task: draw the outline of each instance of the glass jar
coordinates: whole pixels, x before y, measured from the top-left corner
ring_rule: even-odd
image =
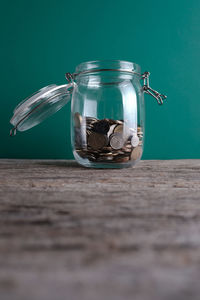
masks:
[[[28,129],[36,125],[60,109],[72,98],[71,105],[71,141],[73,154],[77,162],[85,167],[102,168],[122,168],[132,166],[140,160],[143,151],[144,131],[144,116],[145,112],[144,105],[144,92],[153,96],[160,105],[166,97],[159,93],[149,87],[149,72],[141,73],[140,66],[131,62],[116,60],[108,60],[106,61],[95,61],[82,63],[76,67],[75,73],[66,73],[66,77],[69,83],[61,86],[53,85],[48,86],[40,90],[20,103],[16,108],[11,123],[15,126],[11,131],[11,135],[15,134],[16,130],[23,131]],[[143,79],[143,87],[141,84],[141,79]]]

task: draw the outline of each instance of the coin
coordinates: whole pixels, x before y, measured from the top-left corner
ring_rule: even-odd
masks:
[[[128,149],[126,148],[131,149],[132,147],[131,143],[132,142],[128,141],[124,144],[124,148],[125,148]]]
[[[110,144],[112,148],[117,150],[122,148],[124,144],[124,142],[123,137],[121,133],[113,133],[110,137]]]
[[[112,125],[111,125],[109,130],[107,134],[108,137],[113,133],[115,128],[117,125],[118,124],[114,124]]]
[[[127,144],[126,142],[124,146],[126,149],[132,149],[132,146],[130,142],[129,144],[129,140]]]
[[[111,152],[107,152],[109,153],[101,153],[98,155],[106,157],[108,156],[112,156],[114,154]]]
[[[87,123],[92,123],[97,121],[98,120],[94,117],[87,117],[89,116],[85,117]]]
[[[136,160],[140,158],[142,154],[142,148],[139,146],[138,146],[132,150],[131,157],[130,155],[131,160]]]
[[[105,157],[102,156],[98,158],[97,161],[102,161],[100,162],[107,161],[105,162],[109,161],[107,162],[112,161],[113,161],[113,156],[103,156]]]
[[[132,146],[131,148],[123,147],[122,150],[124,153],[131,153],[132,151]]]
[[[76,112],[74,115],[74,121],[75,127],[80,128],[81,126],[82,121],[82,117],[81,117],[80,113]]]
[[[111,119],[106,119],[104,120],[108,120],[110,124],[110,125],[114,125],[115,123],[115,125],[119,124],[123,124],[123,121]]]
[[[86,129],[87,138],[91,133],[92,132],[88,129]]]
[[[108,130],[109,132],[110,126],[109,122],[105,119],[102,120],[100,120],[93,123],[93,131],[97,132],[98,133],[107,134]]]
[[[131,144],[133,147],[137,147],[139,143],[139,139],[137,135],[133,135],[131,139]]]
[[[122,120],[116,120],[114,121],[118,124],[123,124],[125,122]]]
[[[107,120],[105,121],[109,122],[110,126],[111,125],[115,124],[115,120],[110,119],[106,118],[103,120]]]
[[[129,128],[130,132],[130,134],[131,136],[137,134],[137,128]]]
[[[118,132],[119,133],[123,133],[124,125],[123,124],[119,124],[117,125],[116,126],[114,132],[117,133]]]
[[[101,152],[105,153],[103,152],[107,153],[105,152],[111,152],[112,150],[113,149],[109,146],[105,146],[107,147],[103,147],[101,150]]]
[[[113,151],[114,154],[119,155],[124,155],[124,151],[122,151],[120,150],[122,149]]]
[[[142,144],[143,132],[141,131],[141,127],[134,128],[130,128],[123,120],[103,119],[100,120],[93,117],[88,116],[82,117],[78,112],[74,114],[74,122],[75,126],[74,130],[75,134],[75,147],[77,152],[81,157],[89,160],[94,162],[117,163],[124,163],[129,161],[130,159],[134,160],[139,159],[142,153],[142,148],[139,146]]]
[[[102,153],[99,153],[99,151],[88,148],[87,149],[87,153],[90,153],[96,156],[98,156]]]
[[[77,154],[81,157],[84,158],[85,156],[85,152],[81,149],[76,149]]]
[[[143,137],[143,133],[141,132],[136,133],[138,134],[138,136],[142,138]]]
[[[140,146],[144,145],[143,144],[142,140],[140,140],[138,145]]]
[[[89,125],[85,126],[85,125],[81,127],[83,132],[89,130],[87,131],[92,131],[93,128],[92,125]]]
[[[129,157],[127,156],[123,157],[125,156],[120,156],[122,157],[117,157],[115,158],[115,162],[117,162],[121,163],[129,161]]]
[[[123,124],[118,124],[114,129],[114,133],[119,133],[123,134],[124,138],[127,139],[130,135],[131,134],[130,130],[127,125]]]
[[[75,128],[74,132],[75,136],[75,143],[77,147],[80,147],[82,144],[82,137],[80,129],[76,128]]]
[[[86,153],[88,154],[85,154],[85,158],[86,158],[92,161],[96,161],[96,156],[90,153]]]
[[[97,150],[102,148],[106,146],[107,146],[108,142],[108,140],[107,136],[96,132],[91,132],[91,133],[88,138],[88,144],[92,149]]]

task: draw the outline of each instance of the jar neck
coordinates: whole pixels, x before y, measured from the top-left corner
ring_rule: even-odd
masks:
[[[141,70],[140,66],[132,62],[127,61],[115,60],[99,60],[95,61],[91,61],[82,63],[77,66],[75,72],[76,74],[91,73],[97,72],[98,74],[98,70],[114,70],[131,72],[141,74]]]
[[[78,84],[117,84],[127,80],[131,80],[135,79],[136,80],[140,78],[140,69],[139,65],[133,64],[135,63],[124,61],[109,60],[105,61],[98,61],[86,62],[81,64],[76,68],[75,79]]]

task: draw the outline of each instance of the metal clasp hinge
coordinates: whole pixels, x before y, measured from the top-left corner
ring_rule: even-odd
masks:
[[[69,83],[74,83],[74,75],[73,74],[68,72],[68,73],[65,74],[65,77]]]
[[[146,72],[148,71],[144,72],[141,76],[141,79],[143,79],[143,87],[142,87],[144,92],[152,96],[156,99],[158,104],[161,105],[163,104],[163,100],[164,100],[168,97],[165,95],[161,94],[155,90],[150,87],[149,84],[149,80],[150,72]]]
[[[10,130],[10,136],[15,136],[17,131],[17,127],[16,126],[14,127]]]

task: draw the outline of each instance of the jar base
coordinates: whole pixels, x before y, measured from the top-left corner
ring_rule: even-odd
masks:
[[[86,158],[83,158],[79,156],[76,152],[75,150],[73,153],[73,154],[76,161],[82,166],[88,168],[106,169],[115,169],[130,168],[137,164],[138,163],[140,159],[138,159],[134,161],[133,160],[126,162],[116,163],[108,162],[110,163],[100,162],[93,162]]]

